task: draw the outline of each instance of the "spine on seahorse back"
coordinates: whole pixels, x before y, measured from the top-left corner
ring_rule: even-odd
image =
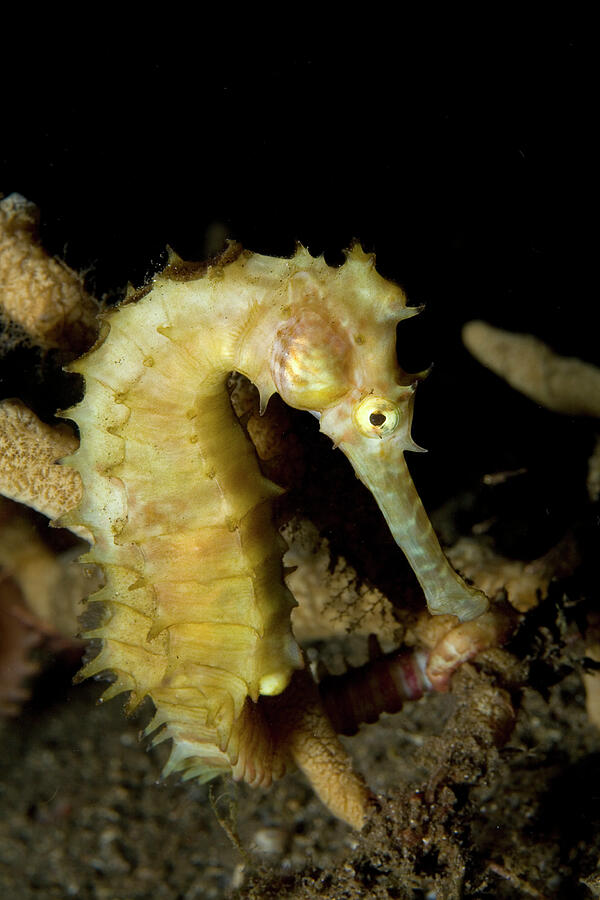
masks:
[[[85,399],[66,415],[78,423],[81,447],[67,462],[79,469],[84,487],[84,500],[63,524],[86,526],[96,540],[88,558],[104,567],[106,585],[91,601],[105,618],[85,636],[103,639],[102,650],[81,672],[83,678],[109,669],[116,675],[104,698],[129,690],[131,709],[149,693],[157,710],[148,731],[164,726],[155,741],[173,738],[173,749],[166,771],[183,768],[185,777],[208,778],[229,769],[251,781],[264,783],[283,767],[253,701],[282,692],[302,661],[289,627],[292,598],[281,580],[282,542],[270,519],[270,501],[280,490],[261,475],[253,449],[235,419],[225,389],[225,377],[233,369],[248,377],[260,390],[262,409],[276,390],[289,405],[318,415],[322,428],[349,457],[358,475],[374,494],[395,536],[419,577],[432,611],[472,619],[487,606],[482,594],[464,583],[445,560],[404,464],[403,451],[417,448],[410,436],[415,379],[398,368],[395,347],[396,323],[418,311],[407,307],[403,291],[377,274],[371,258],[354,246],[342,267],[333,269],[301,248],[292,259],[278,259],[237,251],[206,268],[173,261],[134,302],[126,303],[107,317],[98,345],[70,368],[86,377]]]

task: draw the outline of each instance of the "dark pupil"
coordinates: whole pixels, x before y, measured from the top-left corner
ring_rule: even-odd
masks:
[[[377,426],[382,426],[386,420],[386,416],[382,413],[375,412],[370,414],[370,421],[372,425]]]

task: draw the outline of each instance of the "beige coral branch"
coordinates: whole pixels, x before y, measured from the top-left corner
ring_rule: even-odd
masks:
[[[351,762],[323,708],[316,685],[308,672],[304,670],[295,672],[289,685],[284,694],[270,698],[261,698],[262,708],[268,711],[267,717],[280,747],[285,749],[310,782],[313,789],[328,808],[338,817],[357,829],[362,828],[366,819],[370,794],[361,776],[354,772]]]
[[[471,321],[464,326],[462,335],[465,346],[479,362],[506,380],[513,387],[537,403],[553,411],[565,414],[600,417],[600,369],[578,359],[559,356],[551,348],[534,336],[513,333],[496,328],[482,321]]]
[[[57,556],[41,539],[32,521],[32,517],[24,507],[0,497],[0,716],[17,714],[21,705],[29,695],[27,684],[29,678],[38,671],[38,666],[31,658],[32,649],[42,644],[53,652],[64,650],[76,650],[80,645],[75,636],[78,630],[77,617],[83,608],[83,598],[100,585],[99,571],[73,563],[74,555],[81,549],[77,545]]]
[[[80,565],[74,561],[82,547],[77,541],[73,547],[57,555],[43,542],[23,507],[0,498],[0,579],[11,579],[18,586],[23,606],[29,613],[24,617],[37,631],[47,635],[74,638],[79,630],[78,617],[84,609],[83,599],[100,585],[100,572],[93,567]]]
[[[292,570],[286,575],[286,582],[299,604],[292,612],[293,632],[301,643],[345,637],[350,634],[365,637],[375,633],[384,649],[391,649],[397,645],[395,638],[399,627],[390,601],[378,589],[361,582],[357,573],[343,558],[338,558],[333,566],[328,540],[321,537],[315,525],[308,520],[295,517],[281,530],[289,548],[284,557],[284,565]]]
[[[75,451],[78,445],[78,439],[67,426],[60,425],[53,427],[43,423],[19,400],[5,400],[0,405],[0,493],[9,498],[32,507],[50,518],[56,518],[75,507],[81,501],[82,489],[80,474],[71,468],[59,466],[57,460]]]
[[[97,329],[97,303],[84,290],[82,278],[61,261],[49,256],[38,243],[37,234],[38,212],[36,206],[18,194],[12,194],[0,201],[0,315],[10,323],[16,323],[34,343],[45,349],[59,348],[67,350],[74,354],[87,348],[93,342]]]
[[[447,552],[452,564],[493,599],[503,590],[511,606],[520,613],[524,613],[535,607],[547,596],[550,583],[553,578],[562,578],[571,574],[580,562],[580,554],[572,533],[568,533],[544,555],[532,561],[512,560],[497,554],[484,539],[472,537],[462,537]]]

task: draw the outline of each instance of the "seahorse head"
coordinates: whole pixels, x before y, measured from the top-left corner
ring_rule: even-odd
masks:
[[[488,608],[485,595],[464,583],[446,560],[410,477],[404,458],[405,450],[422,450],[412,441],[411,432],[415,386],[423,374],[409,375],[400,368],[396,354],[396,325],[419,312],[419,308],[407,306],[403,290],[376,272],[373,258],[355,244],[348,252],[345,264],[334,270],[321,258],[313,259],[303,248],[292,258],[287,283],[287,303],[278,304],[276,311],[282,315],[274,334],[269,361],[269,374],[261,398],[276,389],[290,406],[311,411],[320,420],[320,428],[349,459],[358,477],[374,495],[395,539],[406,554],[422,586],[431,612],[455,614],[462,622],[475,617]]]
[[[271,355],[271,373],[276,389],[289,406],[312,411],[321,420],[321,429],[331,437],[336,445],[359,444],[372,439],[379,443],[393,441],[397,449],[419,449],[410,437],[414,392],[418,376],[410,376],[399,367],[396,357],[396,323],[419,312],[418,308],[406,306],[406,297],[399,287],[381,277],[374,269],[374,258],[355,244],[347,253],[346,263],[337,270],[327,266],[322,259],[314,260],[304,250],[298,253],[308,264],[291,278],[289,284],[289,314],[277,331]]]

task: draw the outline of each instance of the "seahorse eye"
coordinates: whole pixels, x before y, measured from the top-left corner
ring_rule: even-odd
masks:
[[[395,431],[400,421],[401,414],[397,405],[387,400],[369,395],[356,405],[353,412],[353,421],[360,432],[367,437],[387,437]]]

